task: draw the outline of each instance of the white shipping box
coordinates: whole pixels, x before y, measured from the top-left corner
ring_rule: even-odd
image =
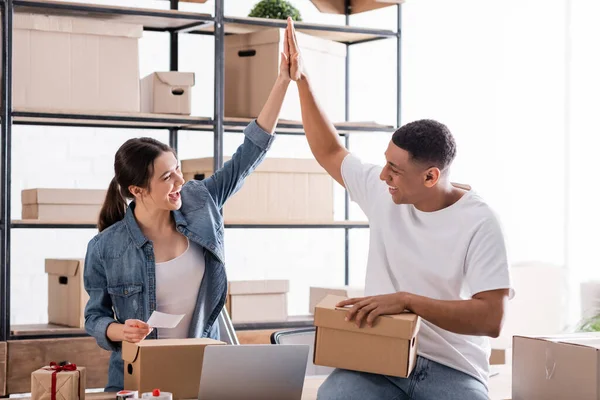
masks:
[[[289,292],[289,281],[285,280],[258,280],[254,281],[233,281],[229,282],[229,305],[232,322],[236,323],[259,322],[277,322],[286,321],[288,317],[287,293]]]
[[[13,107],[48,110],[91,112],[97,111],[108,112],[139,112],[140,108],[138,40],[142,35],[143,29],[142,25],[120,23],[98,19],[22,13],[15,13],[13,23],[14,28],[13,43]]]
[[[141,84],[141,111],[145,113],[158,113],[187,115],[191,115],[191,88],[195,82],[195,77],[194,73],[171,71],[167,72],[156,72],[149,75],[142,79]]]
[[[279,73],[280,55],[283,50],[284,29],[275,28],[242,35],[229,35],[225,37],[225,117],[256,118],[266,101]],[[311,85],[320,104],[330,119],[334,121],[343,121],[345,117],[345,68],[346,46],[347,45],[298,32],[296,37],[311,80]],[[301,111],[297,85],[291,84],[287,91],[280,115],[281,119],[301,121]]]

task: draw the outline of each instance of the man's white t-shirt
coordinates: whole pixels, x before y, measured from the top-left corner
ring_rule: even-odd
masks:
[[[512,296],[506,248],[500,225],[491,208],[475,193],[471,190],[451,206],[435,212],[421,212],[412,205],[395,205],[386,185],[379,177],[382,167],[363,163],[354,155],[348,154],[342,164],[342,176],[351,199],[358,204],[369,219],[370,229],[370,242],[365,289],[366,296],[402,292],[406,292],[441,300],[456,300],[467,299],[482,291],[509,288]],[[454,334],[423,320],[418,337],[418,355],[468,374],[488,385],[490,346],[488,337]]]

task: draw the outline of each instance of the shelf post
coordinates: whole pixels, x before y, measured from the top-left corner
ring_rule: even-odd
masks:
[[[214,170],[221,168],[223,164],[223,146],[224,124],[224,87],[225,81],[224,52],[224,0],[215,0],[215,20],[214,24],[215,28],[214,34],[215,46],[214,94],[214,140],[213,144]]]

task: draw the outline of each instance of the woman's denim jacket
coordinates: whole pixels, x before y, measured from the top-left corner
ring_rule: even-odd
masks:
[[[90,297],[85,309],[85,330],[95,338],[100,347],[111,351],[107,391],[123,390],[124,366],[121,355],[121,343],[111,341],[107,336],[107,327],[114,322],[124,323],[128,319],[147,320],[156,308],[156,281],[153,245],[143,234],[135,220],[133,210],[136,205],[132,202],[129,206],[123,219],[98,234],[89,242],[85,259],[84,286]],[[244,129],[245,139],[229,161],[215,174],[204,180],[193,180],[185,183],[181,191],[182,209],[173,212],[177,231],[204,248],[206,270],[199,291],[195,309],[188,334],[190,338],[219,338],[219,332],[217,318],[225,303],[227,288],[227,280],[224,264],[224,224],[220,211],[227,199],[242,187],[244,179],[261,163],[275,136],[266,133],[253,121]],[[156,339],[158,331],[154,330],[147,339]]]

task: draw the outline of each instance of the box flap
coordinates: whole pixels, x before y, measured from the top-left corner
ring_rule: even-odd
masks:
[[[285,29],[281,28],[272,28],[246,34],[225,36],[225,43],[226,47],[243,48],[250,48],[254,46],[258,46],[277,43],[283,51],[283,42]],[[346,57],[346,46],[345,44],[325,39],[300,32],[296,32],[298,44],[301,49],[321,52],[342,57]]]
[[[355,321],[347,322],[345,319],[348,309],[336,308],[336,304],[347,298],[333,295],[328,295],[322,301],[318,303],[315,309],[314,326],[319,327],[328,328],[367,334],[408,339],[412,339],[418,332],[420,325],[420,318],[415,314],[407,312],[402,314],[394,315],[386,315],[378,317],[372,327],[368,327],[365,323],[361,328],[356,327]]]
[[[130,363],[134,363],[137,358],[139,352],[140,346],[144,341],[138,343],[134,343],[123,341],[122,344],[122,358],[125,362]]]
[[[143,33],[143,26],[138,24],[120,23],[99,19],[73,17],[23,13],[14,13],[14,28],[18,29],[59,32],[67,33],[125,37],[136,38],[141,38]]]
[[[224,344],[226,343],[217,340],[205,338],[186,338],[184,339],[168,339],[148,340],[144,340],[136,344],[138,348],[145,349],[145,348],[162,347],[168,347],[191,346],[202,346],[218,344]]]
[[[195,82],[195,74],[192,72],[184,72],[170,71],[168,72],[156,72],[154,73],[157,79],[161,82],[169,86],[174,87],[189,87],[194,86]]]
[[[63,276],[75,276],[79,272],[79,268],[80,264],[83,265],[83,259],[45,259],[45,271],[47,274]]]
[[[268,294],[287,293],[289,290],[289,280],[254,280],[252,281],[233,281],[229,282],[229,294],[232,295],[255,294]]]

